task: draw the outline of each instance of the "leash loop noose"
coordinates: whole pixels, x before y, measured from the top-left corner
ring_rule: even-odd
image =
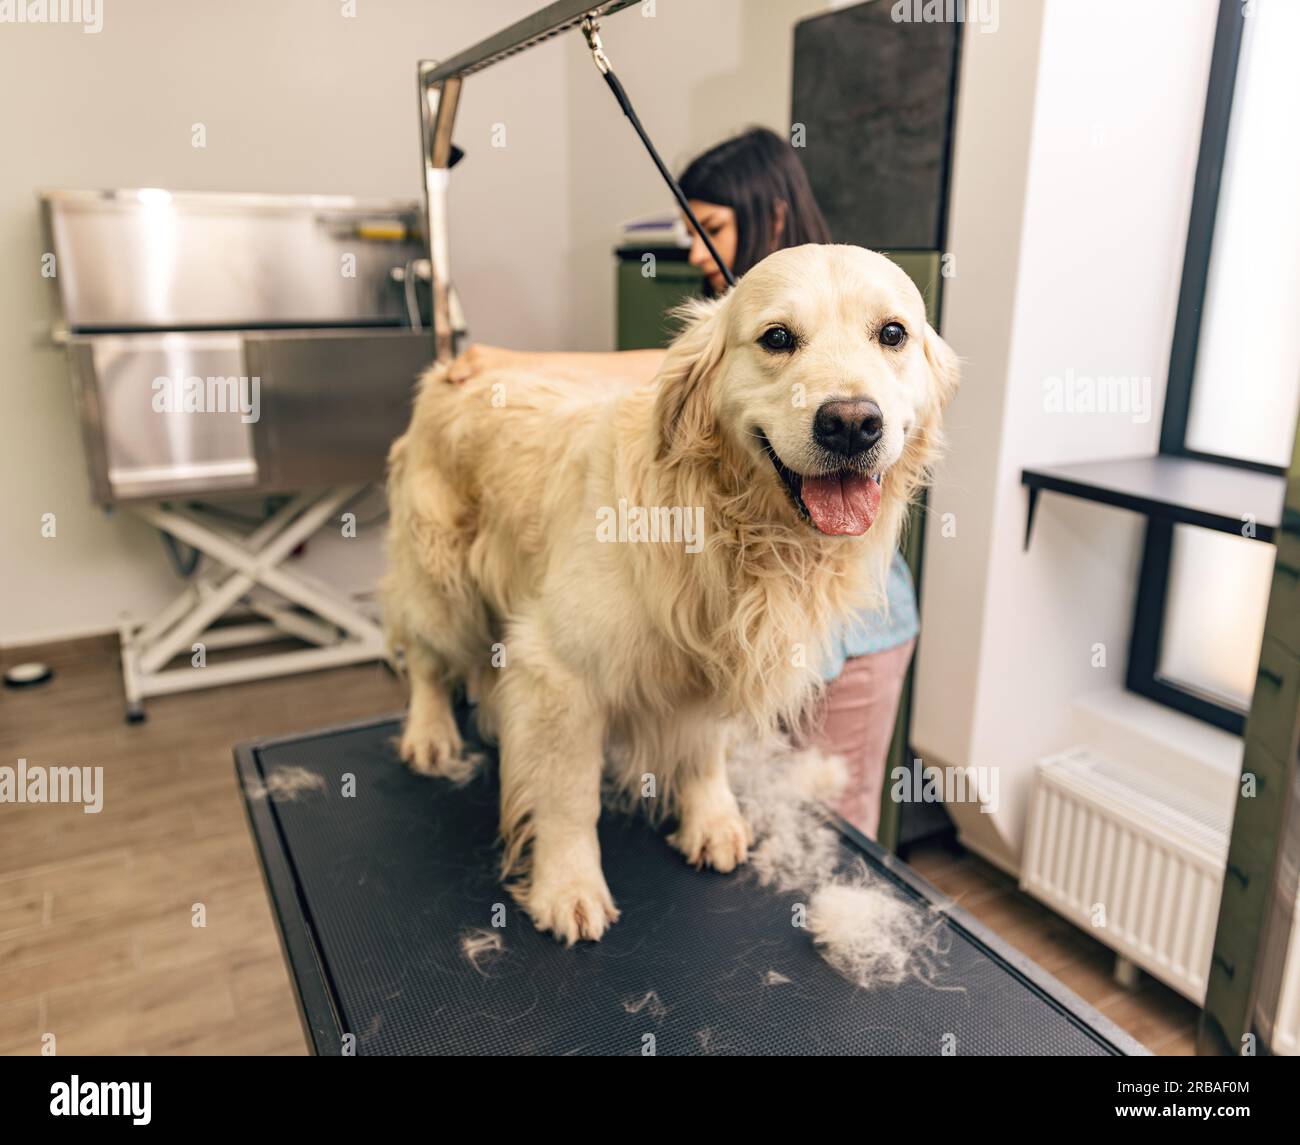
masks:
[[[681,188],[662,160],[635,112],[628,96],[613,71],[600,39],[598,23],[588,14],[581,23],[581,30],[591,51],[594,63],[613,93],[625,115],[631,123],[670,190],[730,287],[737,285],[731,269],[720,256],[714,244],[691,208]]]

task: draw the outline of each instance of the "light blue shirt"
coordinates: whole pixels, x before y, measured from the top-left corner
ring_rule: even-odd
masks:
[[[919,630],[916,596],[910,571],[900,552],[896,551],[887,575],[886,588],[886,609],[860,612],[832,639],[830,659],[823,669],[823,679],[830,682],[839,676],[847,659],[883,651],[899,646],[916,636]]]

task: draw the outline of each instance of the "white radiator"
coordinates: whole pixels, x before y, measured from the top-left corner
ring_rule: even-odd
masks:
[[[1204,1001],[1229,839],[1230,812],[1131,766],[1123,766],[1090,748],[1078,748],[1044,759],[1036,776],[1021,872],[1021,888],[1199,1005]]]

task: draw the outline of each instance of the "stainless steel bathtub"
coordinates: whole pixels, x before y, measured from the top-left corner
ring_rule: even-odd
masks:
[[[94,497],[100,503],[239,492],[285,492],[380,478],[388,445],[405,427],[414,380],[434,355],[428,324],[427,252],[421,229],[421,207],[414,201],[368,202],[338,197],[217,194],[144,190],[46,193],[40,196],[57,311],[56,334],[66,344]]]

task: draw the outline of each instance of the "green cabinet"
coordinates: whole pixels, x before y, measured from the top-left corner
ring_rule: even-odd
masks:
[[[619,250],[617,254],[617,349],[624,350],[666,347],[675,332],[670,312],[674,307],[691,298],[701,296],[703,283],[701,273],[685,261],[685,251],[659,251]]]

